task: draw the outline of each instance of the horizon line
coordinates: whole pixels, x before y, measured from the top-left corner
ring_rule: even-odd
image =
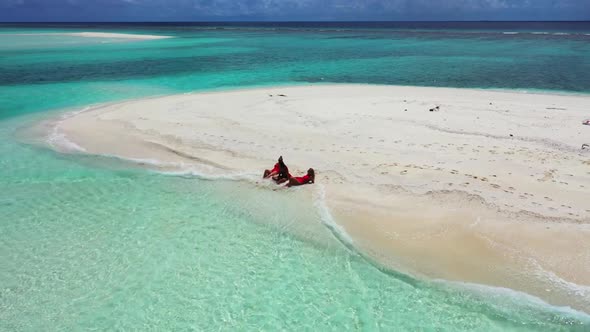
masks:
[[[503,22],[507,23],[511,22],[516,23],[532,23],[559,22],[590,23],[590,20],[324,20],[238,20],[219,20],[171,21],[145,20],[147,21],[0,21],[0,24],[87,24],[110,23],[140,24],[143,23],[480,23],[485,22],[496,23]]]

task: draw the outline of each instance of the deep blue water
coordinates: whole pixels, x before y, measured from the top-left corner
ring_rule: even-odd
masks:
[[[81,100],[98,102],[150,95],[271,84],[299,84],[311,82],[357,83],[527,90],[531,89],[588,93],[590,87],[590,60],[590,22],[277,22],[255,23],[251,22],[229,23],[209,23],[113,23],[29,24],[5,24],[0,26],[0,117],[52,108],[60,108],[79,105]],[[94,43],[82,38],[61,38],[57,36],[22,36],[17,33],[73,32],[78,31],[99,31],[170,35],[171,39],[126,43],[114,40]],[[120,91],[112,88],[114,83],[133,83],[133,91]],[[38,100],[47,101],[40,110]]]

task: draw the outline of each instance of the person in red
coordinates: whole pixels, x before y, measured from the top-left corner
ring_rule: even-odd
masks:
[[[279,164],[282,160],[282,156],[280,156],[277,163],[274,166],[271,170],[266,169],[263,174],[263,178],[269,178],[278,174],[279,170]]]
[[[284,162],[282,156],[280,156],[277,163],[274,166],[272,170],[268,170],[268,169],[264,171],[263,178],[271,178],[278,184],[280,184],[286,182],[291,176],[289,172],[288,168]]]
[[[299,177],[290,177],[288,182],[286,186],[289,187],[294,186],[298,186],[306,184],[313,184],[315,179],[315,174],[314,169],[310,168],[305,176]]]

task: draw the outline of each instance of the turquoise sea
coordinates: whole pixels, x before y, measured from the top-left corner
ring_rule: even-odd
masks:
[[[590,23],[451,24],[360,24],[346,23],[103,25],[0,25],[0,265],[0,331],[127,330],[241,330],[484,331],[590,331],[590,315],[569,308],[552,306],[527,294],[492,287],[418,279],[379,267],[359,254],[331,227],[322,204],[311,204],[300,191],[280,194],[228,179],[211,180],[196,176],[159,174],[123,162],[100,157],[61,154],[23,142],[18,131],[33,122],[63,110],[77,110],[87,105],[141,97],[215,89],[228,89],[281,84],[334,83],[360,83],[554,91],[590,94],[590,47]],[[110,38],[87,38],[43,33],[95,31],[166,35],[174,38],[131,42]]]

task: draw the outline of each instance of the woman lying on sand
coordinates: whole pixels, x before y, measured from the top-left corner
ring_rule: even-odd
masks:
[[[315,174],[314,169],[310,168],[305,176],[301,177],[290,177],[288,182],[286,186],[289,187],[293,186],[297,186],[307,184],[313,184],[315,179]]]
[[[284,162],[282,156],[280,156],[277,163],[274,166],[272,170],[265,170],[263,176],[263,178],[267,178],[272,177],[273,180],[278,184],[284,183],[285,182],[291,178],[288,168]]]

